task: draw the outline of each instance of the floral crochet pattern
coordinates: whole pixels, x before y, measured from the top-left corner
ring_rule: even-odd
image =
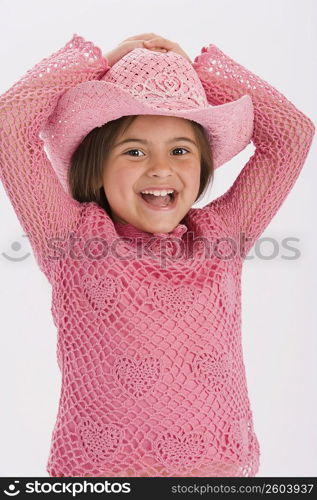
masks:
[[[138,360],[125,356],[121,356],[114,362],[113,372],[114,376],[118,382],[125,390],[129,395],[135,398],[142,398],[153,388],[160,376],[161,370],[161,363],[159,359],[155,359],[151,357]]]
[[[78,431],[82,446],[89,459],[94,463],[102,463],[114,455],[118,451],[122,438],[122,430],[117,426],[113,424],[108,424],[102,425],[97,422],[93,422],[89,417],[81,421],[78,427]]]
[[[227,385],[227,388],[230,382],[229,378],[233,375],[233,362],[232,355],[228,353],[219,352],[214,348],[212,353],[202,353],[196,356],[193,365],[195,373],[199,381],[205,385],[208,390],[217,393],[222,392]]]
[[[196,294],[195,289],[189,286],[181,285],[178,286],[154,282],[149,286],[149,294],[150,300],[157,309],[166,311],[166,315],[171,315],[177,318],[183,317],[188,312],[195,302]]]
[[[200,461],[205,458],[208,443],[204,433],[192,432],[185,432],[183,431],[178,433],[168,432],[159,437],[155,442],[155,449],[160,461],[169,468],[173,468],[177,470],[187,468],[192,468]]]
[[[88,275],[83,277],[82,284],[83,292],[96,315],[103,316],[110,313],[111,310],[117,302],[119,297],[119,291],[117,283],[112,277],[108,276],[102,277],[94,275]]]

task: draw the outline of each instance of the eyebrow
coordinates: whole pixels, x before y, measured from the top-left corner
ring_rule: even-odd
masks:
[[[130,142],[136,142],[144,144],[148,144],[151,142],[150,141],[134,138],[128,138],[126,139],[121,141],[114,146],[115,147],[117,147],[123,144]],[[196,142],[191,139],[188,137],[175,137],[166,142],[169,143],[176,141],[186,141],[191,143],[196,146],[197,146]]]

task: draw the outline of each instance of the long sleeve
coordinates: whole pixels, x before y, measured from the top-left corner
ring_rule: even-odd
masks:
[[[209,104],[216,105],[226,103],[247,94],[251,96],[254,107],[254,127],[251,140],[255,146],[255,151],[230,188],[221,196],[204,207],[207,211],[210,207],[216,211],[239,245],[241,257],[245,257],[255,242],[275,215],[292,188],[301,171],[309,151],[315,131],[315,127],[311,120],[300,111],[276,89],[225,54],[213,44],[202,48],[201,53],[194,60],[193,66],[201,79]]]
[[[42,126],[53,111],[60,96],[69,88],[85,81],[98,79],[109,69],[107,60],[103,56],[100,49],[76,34],[72,39],[62,48],[36,65],[6,92],[0,96],[0,178],[20,223],[27,235],[40,268],[50,281],[54,262],[47,247],[51,238],[64,238],[75,227],[79,217],[81,204],[69,196],[63,188],[45,152],[43,142],[39,136]]]

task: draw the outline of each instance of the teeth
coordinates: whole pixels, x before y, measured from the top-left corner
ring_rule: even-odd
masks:
[[[173,190],[156,190],[154,191],[146,190],[141,192],[143,194],[152,194],[156,196],[166,196],[167,194],[171,194],[175,191]]]

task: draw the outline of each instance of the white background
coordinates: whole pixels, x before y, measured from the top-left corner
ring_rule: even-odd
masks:
[[[1,70],[0,94],[6,90],[35,64],[60,48],[76,33],[93,42],[105,53],[127,37],[145,32],[154,32],[178,43],[193,60],[203,46],[213,43],[231,57],[278,89],[316,124],[316,48],[317,2],[313,0],[156,0],[111,1],[93,0],[56,0],[52,2],[40,0],[0,0],[0,48]],[[317,476],[316,384],[317,380],[316,299],[316,147],[315,140],[299,179],[276,216],[261,237],[275,238],[281,246],[283,238],[294,237],[300,240],[294,244],[300,251],[300,258],[293,260],[282,259],[292,254],[281,247],[279,255],[273,259],[254,258],[245,262],[243,273],[243,342],[248,384],[255,429],[261,448],[261,463],[258,476]],[[51,287],[35,262],[32,251],[1,184],[0,287],[1,321],[1,402],[0,427],[1,431],[0,476],[47,476],[46,463],[59,400],[61,379],[56,360],[56,331],[50,313]],[[254,150],[251,145],[217,172],[212,191],[198,206],[202,206],[228,189]],[[263,255],[271,255],[272,245],[262,244],[260,250]],[[30,253],[24,260],[14,263],[4,255],[16,257]],[[255,255],[254,248],[249,255]]]

